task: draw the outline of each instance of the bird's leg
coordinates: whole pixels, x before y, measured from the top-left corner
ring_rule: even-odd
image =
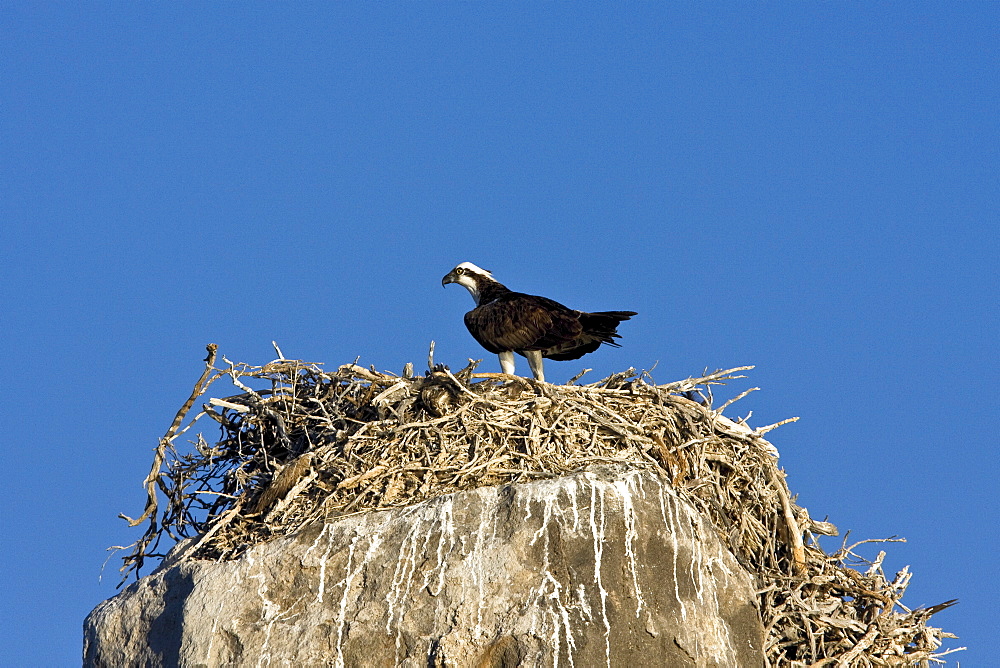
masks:
[[[506,351],[498,354],[502,372],[506,374],[513,375],[515,371],[514,353],[511,351]]]
[[[538,381],[544,383],[544,376],[542,351],[536,350],[527,350],[525,354],[534,377]]]

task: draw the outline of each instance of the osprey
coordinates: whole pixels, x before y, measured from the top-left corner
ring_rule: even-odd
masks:
[[[535,379],[544,383],[543,358],[558,360],[573,360],[598,349],[602,343],[618,347],[614,339],[620,338],[616,331],[618,324],[638,313],[629,311],[613,311],[589,313],[571,309],[550,299],[511,291],[492,277],[491,273],[469,262],[463,262],[442,278],[442,285],[457,283],[467,288],[478,306],[464,316],[465,323],[472,336],[488,351],[497,354],[504,373],[513,374],[515,369],[513,353],[517,353],[527,358]]]

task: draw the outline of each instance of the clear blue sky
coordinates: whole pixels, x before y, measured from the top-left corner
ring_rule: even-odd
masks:
[[[475,261],[512,287],[588,310],[630,309],[641,314],[622,327],[624,345],[575,362],[547,363],[549,379],[562,383],[586,365],[602,375],[635,365],[665,382],[719,367],[756,364],[752,377],[722,394],[763,387],[731,410],[758,427],[797,414],[802,420],[771,433],[801,504],[860,539],[904,535],[909,543],[887,546],[891,571],[909,563],[915,575],[906,601],[913,607],[959,597],[962,603],[934,620],[963,637],[962,665],[984,666],[996,657],[997,541],[998,213],[1000,2],[930,3],[348,3],[4,3],[0,16],[0,325],[7,377],[1,434],[5,476],[0,495],[3,537],[0,656],[11,665],[72,665],[79,661],[83,617],[116,590],[117,560],[97,582],[107,546],[137,539],[116,514],[140,514],[151,451],[191,389],[209,341],[229,358],[261,364],[273,358],[272,339],[290,356],[337,365],[355,360],[398,372],[408,360],[422,368],[430,339],[437,340],[437,360],[455,367],[485,355],[484,369],[499,370],[461,325],[471,301],[463,289],[441,289],[439,279],[459,261]]]

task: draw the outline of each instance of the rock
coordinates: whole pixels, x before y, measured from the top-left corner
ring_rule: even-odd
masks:
[[[356,666],[763,666],[763,635],[752,577],[740,566],[705,519],[677,496],[666,481],[651,472],[604,467],[558,478],[476,489],[442,496],[412,506],[343,517],[251,548],[234,561],[214,562],[167,558],[162,567],[96,608],[85,622],[84,663],[88,666],[227,666],[231,665]]]

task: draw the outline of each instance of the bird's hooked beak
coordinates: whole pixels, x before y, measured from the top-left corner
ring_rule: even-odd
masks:
[[[454,283],[458,282],[458,277],[454,269],[447,274],[443,277],[441,282],[443,287],[450,283]]]

